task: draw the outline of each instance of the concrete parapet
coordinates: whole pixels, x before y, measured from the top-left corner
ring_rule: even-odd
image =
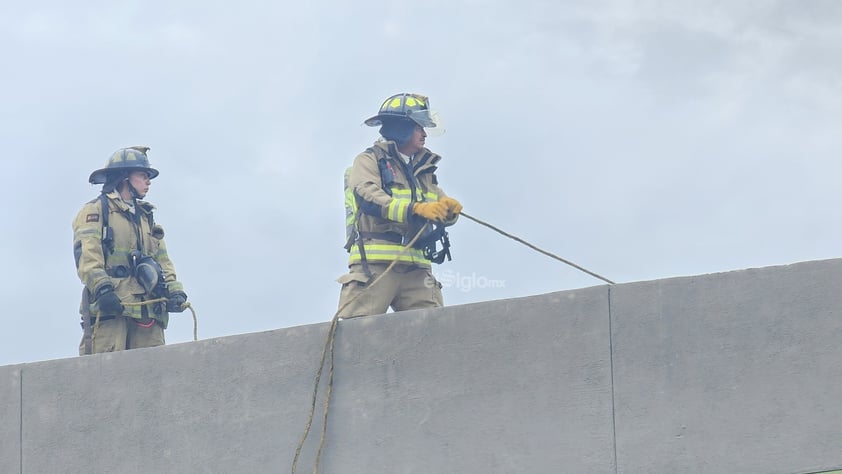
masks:
[[[573,472],[616,473],[797,473],[842,467],[842,377],[841,260],[829,260],[785,266],[564,291],[539,296],[339,321],[336,333],[333,380],[320,472],[358,473]],[[324,323],[155,348],[0,367],[0,472],[40,473],[45,472],[288,472],[311,410],[313,385],[330,324]],[[302,449],[298,472],[311,472],[320,439],[329,372],[324,371],[310,436]]]

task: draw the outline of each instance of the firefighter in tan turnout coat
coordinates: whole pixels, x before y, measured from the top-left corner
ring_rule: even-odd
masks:
[[[104,168],[94,171],[89,178],[90,183],[103,185],[101,195],[85,204],[73,221],[74,254],[78,275],[84,285],[81,308],[84,333],[79,349],[79,355],[164,345],[164,330],[167,326],[170,312],[182,312],[187,299],[182,284],[176,279],[175,268],[167,253],[163,228],[155,223],[153,217],[154,206],[142,200],[147,194],[151,181],[160,173],[150,166],[147,156],[148,147],[132,147],[119,150],[112,155]],[[137,304],[151,299],[169,298],[165,303]]]
[[[395,311],[443,306],[441,287],[431,272],[431,262],[440,263],[449,255],[449,243],[445,228],[455,223],[462,208],[459,202],[447,196],[439,186],[435,172],[441,157],[425,147],[428,128],[434,130],[437,126],[436,115],[430,111],[428,98],[415,94],[397,94],[385,100],[377,114],[364,122],[369,126],[380,126],[380,139],[356,157],[352,166],[346,173],[346,248],[349,252],[349,272],[338,279],[342,285],[339,304],[339,316],[344,318],[385,313],[390,306]],[[399,261],[387,275],[371,288],[366,287],[395,260]],[[403,249],[420,232],[420,236],[411,249]]]

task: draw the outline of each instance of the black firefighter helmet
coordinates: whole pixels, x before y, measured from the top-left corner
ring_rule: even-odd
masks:
[[[438,126],[436,114],[430,110],[429,103],[429,99],[425,96],[419,94],[401,93],[389,97],[381,104],[378,114],[364,121],[365,125],[373,127],[382,125],[387,121],[391,119],[409,119],[421,126],[425,128],[433,128]]]
[[[159,172],[150,166],[146,152],[151,148],[144,146],[133,146],[117,150],[111,155],[104,168],[98,169],[91,173],[88,181],[92,184],[105,184],[113,174],[125,172],[127,174],[133,171],[140,170],[145,171],[149,174],[149,178],[153,179],[158,176]]]

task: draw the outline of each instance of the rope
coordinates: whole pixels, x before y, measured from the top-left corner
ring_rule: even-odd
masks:
[[[181,305],[181,310],[188,309],[192,312],[193,326],[193,340],[194,342],[198,340],[197,335],[197,315],[195,310],[190,302],[186,302]],[[161,298],[153,299],[140,302],[123,303],[124,306],[142,306],[160,302],[167,302],[168,298]]]
[[[317,474],[321,454],[325,443],[328,411],[330,404],[334,371],[334,351],[335,333],[340,313],[347,307],[387,275],[398,262],[399,257],[406,253],[422,235],[430,224],[425,224],[408,244],[406,244],[387,268],[359,293],[349,300],[336,311],[331,322],[315,380],[310,411],[303,435],[296,450],[291,470],[292,474],[296,474],[297,464],[301,451],[310,431],[315,412],[315,408],[318,390],[327,354],[330,353],[329,371],[320,440],[312,473]]]
[[[190,302],[186,302],[182,305],[182,309],[186,308],[190,310],[192,315],[193,325],[193,340],[195,343],[198,339],[197,334],[197,315],[195,310]]]
[[[292,474],[296,474],[298,460],[304,444],[309,435],[314,417],[318,390],[326,359],[329,353],[329,369],[320,440],[313,470],[313,474],[317,474],[321,455],[325,443],[328,413],[330,405],[334,372],[334,353],[335,333],[340,314],[343,310],[387,275],[398,262],[398,258],[410,249],[430,224],[426,224],[400,252],[381,275],[377,276],[366,288],[339,308],[332,318],[315,379],[310,409],[304,432],[296,450],[291,469]],[[556,255],[540,248],[520,238],[461,211],[460,215],[529,247],[545,255],[575,268],[610,284],[615,284],[615,282]]]
[[[616,283],[598,274],[584,268],[572,262],[540,248],[518,237],[504,231],[490,224],[465,213],[461,211],[460,215],[479,224],[489,228],[501,234],[527,246],[532,249],[561,262],[571,266],[581,271],[610,284],[614,284]]]

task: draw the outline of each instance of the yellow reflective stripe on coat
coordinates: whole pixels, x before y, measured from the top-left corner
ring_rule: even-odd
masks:
[[[93,236],[99,238],[102,232],[100,227],[94,228],[88,227],[78,229],[74,233],[74,242],[82,239],[88,236]]]
[[[422,250],[411,248],[404,251],[403,246],[398,244],[382,243],[383,244],[364,243],[364,249],[367,261],[392,261],[397,260],[401,262],[414,263],[425,265],[429,265],[429,260],[424,257]],[[358,246],[353,246],[350,252],[349,263],[360,263],[362,260]]]
[[[387,212],[387,219],[397,222],[402,223],[407,221],[407,211],[411,202],[409,199],[395,199],[393,198],[388,207]]]
[[[391,188],[390,190],[393,198],[398,199],[411,199],[411,190],[402,188]],[[432,202],[439,200],[438,194],[434,192],[422,192],[423,201]]]

